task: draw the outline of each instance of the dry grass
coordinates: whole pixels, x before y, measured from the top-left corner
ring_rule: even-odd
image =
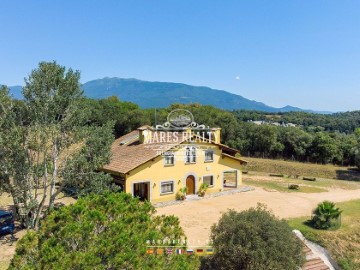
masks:
[[[0,209],[8,209],[9,206],[13,204],[13,202],[12,198],[9,194],[4,192],[0,196]]]
[[[2,270],[7,269],[13,256],[15,252],[16,243],[11,244],[0,241],[0,246],[1,250],[0,255],[0,270]],[[0,209],[9,210],[11,210],[13,203],[12,199],[10,195],[6,193],[2,193],[0,196]],[[76,201],[73,198],[64,196],[64,194],[60,193],[55,201],[55,203],[61,203],[67,205],[74,203]],[[21,230],[16,233],[16,237],[19,239],[26,234],[26,230]],[[42,194],[42,189],[41,188],[40,194]]]
[[[316,177],[330,179],[348,180],[355,181],[360,181],[360,172],[354,168],[337,166],[331,165],[324,165],[298,162],[278,160],[267,159],[253,158],[244,157],[244,159],[248,160],[249,162],[245,169],[245,170],[252,171],[272,173],[279,173],[287,175],[295,175],[311,177]]]
[[[291,219],[289,221],[290,226],[299,230],[303,233],[305,237],[327,248],[340,265],[342,269],[349,269],[353,270],[360,269],[360,200],[354,200],[336,204],[343,210],[342,217],[342,225],[339,229],[334,231],[316,230],[304,224],[308,218],[304,217]]]
[[[11,242],[9,243],[4,240],[0,240],[1,251],[0,254],[0,270],[4,270],[8,268],[11,260],[15,252],[16,246],[16,242],[12,243]],[[23,237],[25,235],[26,231],[27,230],[22,230],[15,233],[15,237],[19,239]]]
[[[246,185],[252,185],[264,187],[268,185],[280,186],[279,191],[287,191],[280,187],[286,187],[291,184],[295,184],[300,186],[300,188],[305,187],[310,187],[315,188],[314,193],[317,187],[320,192],[325,190],[334,189],[340,189],[351,190],[360,189],[360,181],[353,181],[339,180],[319,178],[315,181],[310,181],[302,180],[302,178],[294,179],[296,178],[286,176],[284,177],[271,177],[268,173],[256,172],[250,172],[243,175],[243,183]]]
[[[282,181],[260,180],[262,181],[255,180],[245,179],[247,180],[243,180],[243,184],[246,185],[262,187],[269,191],[275,190],[281,192],[295,192],[310,193],[314,193],[327,192],[327,189],[317,187],[308,185],[299,185],[299,189],[298,190],[290,189],[288,187],[289,183]]]
[[[322,165],[294,162],[264,159],[248,158],[249,163],[247,167],[249,173],[243,175],[243,183],[250,185],[261,186],[267,189],[274,189],[281,192],[288,192],[287,187],[288,184],[295,184],[300,185],[300,190],[293,192],[298,192],[303,188],[302,192],[311,193],[318,189],[322,189],[324,191],[332,189],[347,189],[354,190],[360,188],[360,172],[344,167],[329,165]],[[335,231],[328,231],[318,230],[308,227],[305,223],[309,217],[296,218],[289,220],[290,226],[299,230],[310,240],[318,243],[328,249],[332,255],[337,261],[343,270],[355,270],[360,269],[360,199],[336,204],[344,211],[342,215],[342,224],[341,228]],[[302,176],[314,177],[318,178],[315,182],[302,180]],[[288,177],[270,177],[269,173],[285,174]],[[292,178],[298,174],[299,178]]]

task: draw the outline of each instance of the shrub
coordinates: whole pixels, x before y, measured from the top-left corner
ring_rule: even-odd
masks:
[[[238,212],[231,210],[223,214],[218,223],[212,226],[211,233],[211,238],[215,251],[214,255],[202,260],[202,269],[241,269],[254,270],[277,269],[297,269],[303,265],[304,259],[303,247],[300,241],[292,232],[286,221],[277,219],[272,213],[267,210],[265,206],[260,204],[256,207],[242,212]]]
[[[339,219],[342,212],[339,208],[336,207],[335,203],[328,201],[324,201],[320,203],[319,203],[317,207],[313,212],[314,215],[311,221],[312,226],[318,229],[326,229],[335,228],[340,226],[340,221]]]
[[[295,190],[299,190],[299,185],[294,184],[290,184],[292,185],[289,185],[288,189]]]
[[[38,232],[28,232],[18,243],[15,254],[9,269],[198,269],[200,262],[196,256],[161,256],[146,254],[148,242],[166,239],[186,241],[184,233],[179,224],[178,218],[173,216],[154,216],[155,208],[148,202],[142,202],[125,193],[109,193],[102,195],[92,195],[80,199],[73,205],[62,207],[58,210],[53,211],[44,219]],[[181,246],[177,242],[173,246]]]
[[[198,196],[203,197],[204,197],[207,190],[209,186],[208,184],[204,183],[202,183],[199,188],[198,192]]]
[[[185,200],[186,198],[187,187],[184,187],[182,188],[177,192],[175,196],[176,198],[176,200]]]

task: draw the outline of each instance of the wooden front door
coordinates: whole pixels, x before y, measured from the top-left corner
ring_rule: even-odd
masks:
[[[186,182],[187,192],[185,193],[190,194],[195,194],[195,180],[194,176],[191,175],[187,177]]]

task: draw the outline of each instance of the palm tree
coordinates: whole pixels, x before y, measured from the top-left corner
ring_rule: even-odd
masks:
[[[315,228],[322,229],[328,229],[335,226],[337,224],[333,222],[339,221],[338,220],[342,212],[342,210],[341,210],[335,206],[335,203],[328,201],[324,201],[320,203],[319,203],[317,207],[314,211],[313,213],[314,215],[312,219],[312,223]]]

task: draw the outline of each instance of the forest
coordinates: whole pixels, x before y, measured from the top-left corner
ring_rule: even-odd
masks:
[[[353,166],[359,163],[360,121],[360,111],[324,115],[298,112],[272,114],[254,111],[226,111],[210,106],[205,106],[198,104],[173,104],[169,107],[164,109],[141,109],[138,105],[128,102],[122,102],[115,96],[104,99],[94,99],[84,98],[81,103],[82,109],[88,116],[88,124],[102,125],[110,120],[115,122],[114,135],[118,137],[145,124],[153,125],[165,122],[168,114],[171,110],[179,108],[187,109],[193,113],[196,122],[211,127],[220,127],[222,131],[221,142],[239,150],[243,156],[274,158],[302,161],[326,164],[330,163],[348,166]],[[298,127],[286,127],[267,124],[263,125],[258,125],[248,122],[248,120],[265,120],[296,124]]]
[[[239,150],[243,156],[284,159],[325,164],[329,163],[347,166],[359,165],[360,121],[360,111],[331,114],[327,115],[302,112],[270,113],[255,111],[238,110],[230,111],[222,110],[214,107],[197,104],[173,104],[167,108],[161,109],[141,109],[137,104],[122,101],[114,96],[103,99],[91,99],[84,96],[77,104],[82,116],[89,126],[102,126],[110,121],[114,121],[114,136],[118,137],[145,124],[152,125],[164,123],[169,112],[174,109],[181,108],[191,111],[194,116],[196,122],[212,127],[220,127],[222,131],[221,142]],[[288,127],[271,125],[270,122],[285,123],[293,123],[297,127]],[[15,109],[20,113],[25,105],[23,101],[17,99]],[[270,124],[256,125],[248,121],[262,120]]]

